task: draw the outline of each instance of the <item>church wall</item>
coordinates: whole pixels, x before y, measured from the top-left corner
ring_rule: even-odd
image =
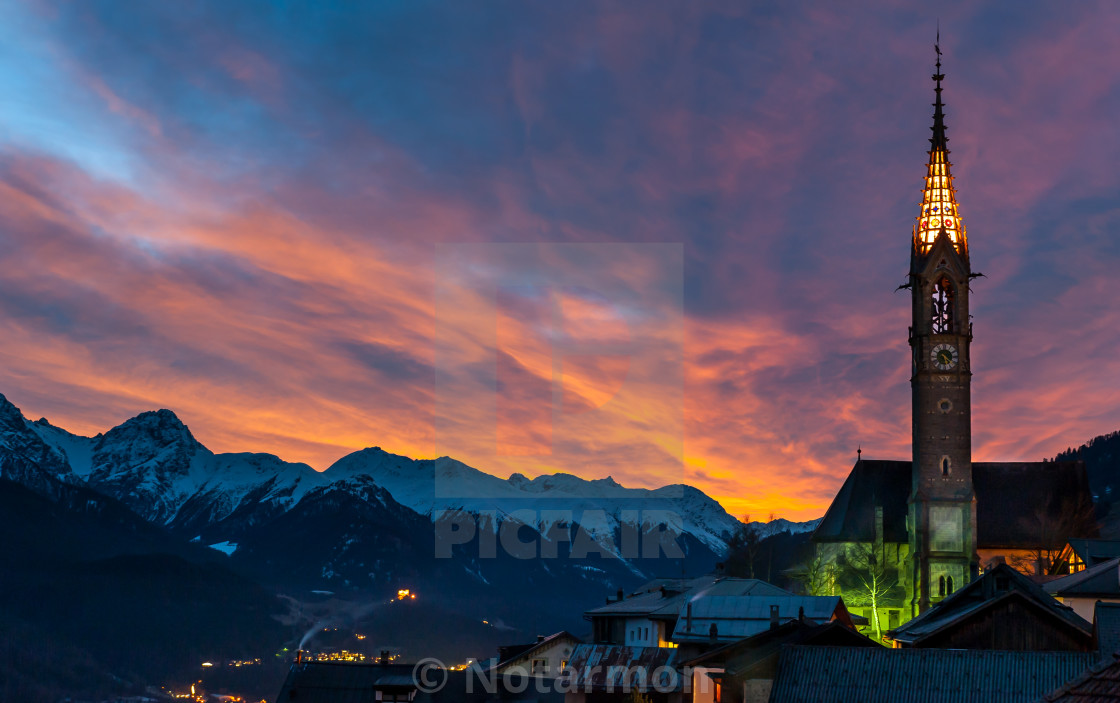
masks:
[[[868,625],[859,627],[865,634],[874,632],[874,623],[869,594],[862,588],[856,575],[860,570],[852,566],[850,555],[874,547],[871,542],[817,544],[818,552],[832,571],[830,586],[824,594],[840,596],[850,613],[867,618]],[[912,592],[911,571],[908,567],[910,552],[909,543],[883,543],[876,552],[885,555],[888,566],[887,575],[895,584],[877,603],[881,629],[885,632],[906,622],[912,617],[908,594]]]

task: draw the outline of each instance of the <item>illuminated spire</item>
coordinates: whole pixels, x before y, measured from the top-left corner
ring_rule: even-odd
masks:
[[[967,256],[967,243],[965,229],[959,215],[950,167],[945,130],[941,81],[945,78],[941,71],[939,37],[935,48],[937,54],[936,71],[932,77],[935,83],[934,121],[921,209],[914,232],[914,247],[918,254],[926,254],[943,230],[962,256]]]

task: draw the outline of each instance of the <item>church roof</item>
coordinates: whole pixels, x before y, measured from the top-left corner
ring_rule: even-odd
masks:
[[[885,542],[904,543],[908,541],[906,529],[907,504],[911,487],[911,462],[861,459],[857,462],[813,534],[814,541],[829,542],[872,542],[875,537],[875,507],[883,506],[884,538]]]
[[[1028,528],[1040,515],[1058,523],[1070,505],[1089,505],[1091,498],[1084,462],[1066,462],[976,462],[972,464],[973,483],[977,502],[977,548],[1026,548],[1038,543],[1038,536]],[[813,540],[820,542],[872,542],[875,536],[875,506],[882,506],[884,539],[888,542],[907,543],[906,519],[911,488],[912,463],[908,461],[862,460],[857,462],[814,533]]]

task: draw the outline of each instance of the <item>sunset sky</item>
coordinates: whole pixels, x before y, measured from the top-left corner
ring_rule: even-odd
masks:
[[[949,146],[974,269],[987,274],[973,283],[974,457],[978,460],[1039,459],[1120,427],[1120,8],[1110,2],[864,3],[859,11],[837,3],[384,2],[324,4],[131,2],[4,3],[0,27],[0,392],[29,415],[86,435],[101,432],[144,410],[169,407],[214,451],[265,451],[321,469],[353,450],[373,446],[419,458],[448,454],[496,475],[565,471],[640,487],[687,482],[717,498],[732,514],[807,519],[821,515],[862,448],[868,458],[910,458],[909,293],[902,292],[930,134],[935,26],[940,22]]]

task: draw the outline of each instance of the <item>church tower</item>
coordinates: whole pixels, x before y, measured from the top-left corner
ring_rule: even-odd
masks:
[[[971,461],[970,344],[973,336],[969,310],[969,283],[972,277],[966,233],[956,202],[943,114],[940,54],[939,48],[934,79],[936,100],[921,210],[914,227],[909,278],[913,308],[909,342],[912,352],[912,480],[908,519],[913,614],[917,614],[977,576],[978,561],[975,548],[976,514]]]

